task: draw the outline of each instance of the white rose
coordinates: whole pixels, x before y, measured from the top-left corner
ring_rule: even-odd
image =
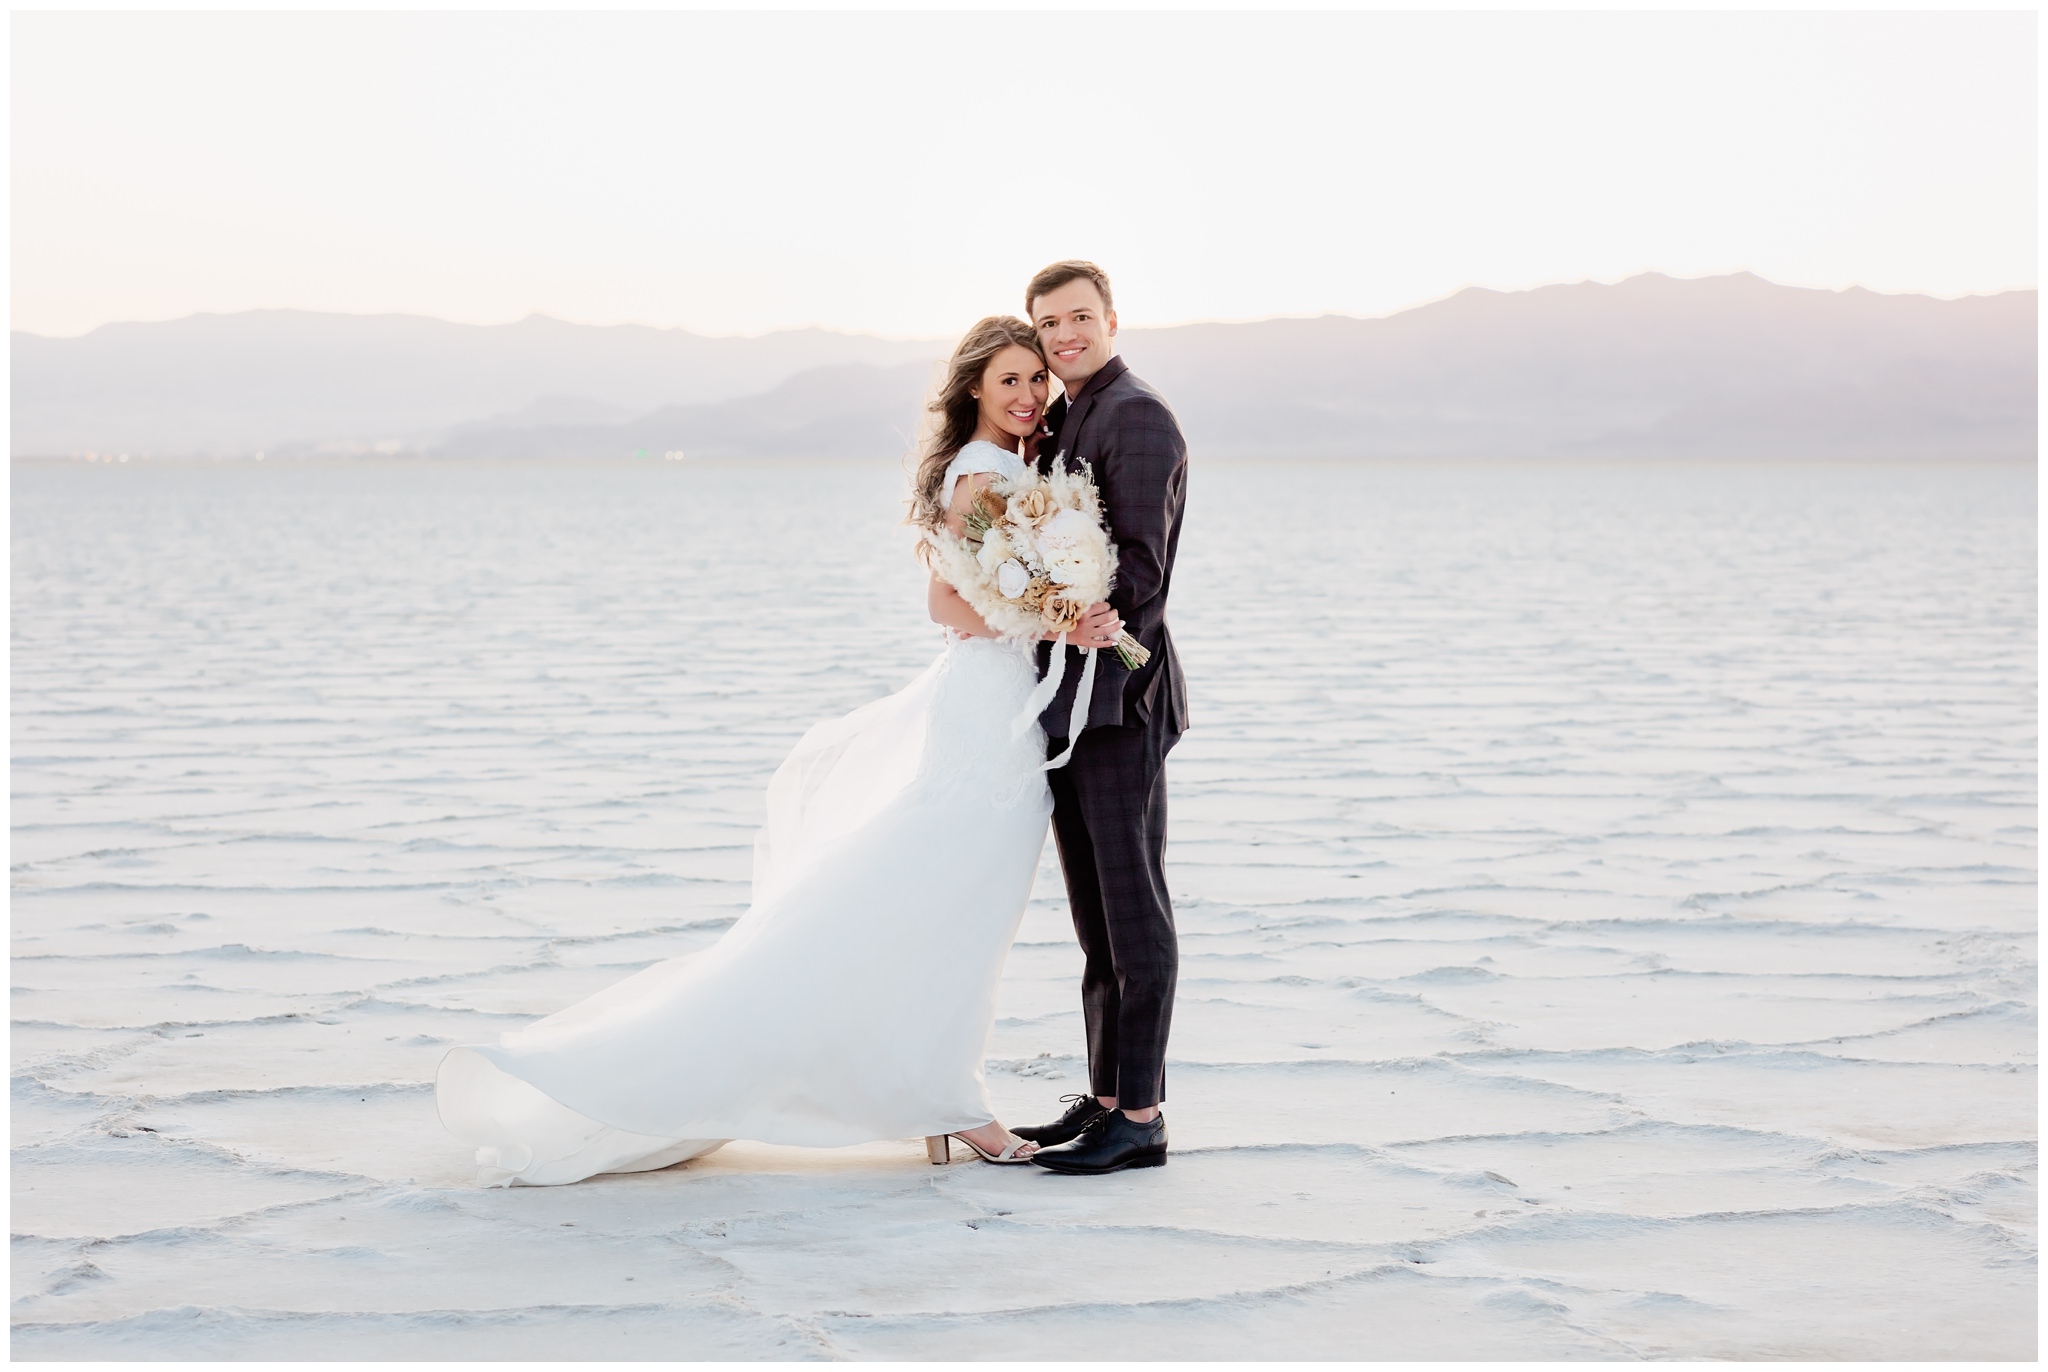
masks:
[[[1094,521],[1080,510],[1064,509],[1052,518],[1047,525],[1048,530],[1066,543],[1075,543],[1085,538],[1095,527]]]
[[[1038,531],[1034,541],[1042,557],[1049,563],[1060,558],[1069,550],[1083,544],[1094,531],[1094,522],[1080,511],[1063,509],[1045,522]]]
[[[1003,597],[1013,599],[1021,595],[1030,583],[1030,575],[1020,562],[1013,558],[1002,563],[997,570],[998,587]]]

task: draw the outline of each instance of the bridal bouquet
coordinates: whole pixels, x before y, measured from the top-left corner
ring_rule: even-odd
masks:
[[[1029,467],[1015,480],[998,479],[982,490],[964,518],[964,536],[956,538],[942,529],[932,535],[938,570],[990,627],[1006,637],[1038,638],[1046,634],[1064,635],[1074,630],[1089,607],[1105,598],[1113,585],[1116,553],[1102,520],[1100,496],[1089,473],[1057,471],[1048,477]],[[1129,632],[1123,632],[1113,647],[1128,668],[1142,668],[1151,655]]]

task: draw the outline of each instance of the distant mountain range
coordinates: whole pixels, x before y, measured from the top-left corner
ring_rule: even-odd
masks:
[[[1160,386],[1210,453],[1248,455],[1264,451],[1270,433],[1295,455],[1939,456],[2032,457],[2036,440],[2036,291],[1960,299],[1787,288],[1745,274],[1686,281],[1648,273],[1613,286],[1585,283],[1506,293],[1477,289],[1375,321],[1331,317],[1143,331],[1125,349],[1133,367]]]
[[[813,329],[723,339],[641,326],[587,327],[535,316],[510,325],[479,327],[405,315],[362,316],[295,311],[255,311],[151,323],[109,324],[75,339],[54,339],[14,332],[12,342],[12,451],[17,457],[115,450],[170,455],[431,450],[464,430],[524,431],[623,420],[671,405],[716,402],[768,391],[803,371],[855,363],[884,368],[934,356],[945,346],[934,341],[901,342]]]
[[[1747,274],[1683,281],[1649,273],[1615,285],[1584,283],[1508,293],[1477,289],[1377,320],[1332,316],[1124,331],[1119,349],[1174,404],[1196,455],[1235,456],[2033,457],[2036,441],[2036,291],[1953,300],[1781,287]],[[419,318],[262,311],[103,327],[75,340],[13,334],[13,455],[22,458],[100,452],[170,455],[386,452],[460,457],[897,456],[908,450],[945,341],[900,341],[808,329],[739,340],[633,326],[590,328],[537,317],[489,328]]]

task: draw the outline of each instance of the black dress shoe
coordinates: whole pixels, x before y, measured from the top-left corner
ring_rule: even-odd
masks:
[[[1048,1125],[1016,1128],[1010,1132],[1023,1139],[1045,1146],[1063,1144],[1075,1138],[1090,1121],[1107,1112],[1094,1095],[1067,1095],[1060,1099],[1070,1106],[1059,1120]]]
[[[1108,1110],[1089,1122],[1077,1137],[1065,1144],[1042,1148],[1031,1156],[1031,1162],[1057,1172],[1072,1174],[1101,1174],[1132,1167],[1162,1166],[1167,1162],[1168,1142],[1163,1113],[1145,1124],[1134,1123],[1120,1110]]]

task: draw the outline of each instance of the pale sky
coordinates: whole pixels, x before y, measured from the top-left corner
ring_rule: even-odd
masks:
[[[1747,269],[1782,283],[1957,295],[2036,284],[2035,17],[2022,13],[1327,13],[451,13],[17,13],[12,16],[12,324],[67,335],[105,322],[268,307],[425,314],[487,324],[532,314],[744,334],[809,324],[897,335],[950,336],[984,313],[1021,310],[1021,284],[1047,260],[1086,255],[1110,270],[1126,325],[1321,313],[1382,314],[1477,284],[1508,289],[1657,270],[1684,277]]]

